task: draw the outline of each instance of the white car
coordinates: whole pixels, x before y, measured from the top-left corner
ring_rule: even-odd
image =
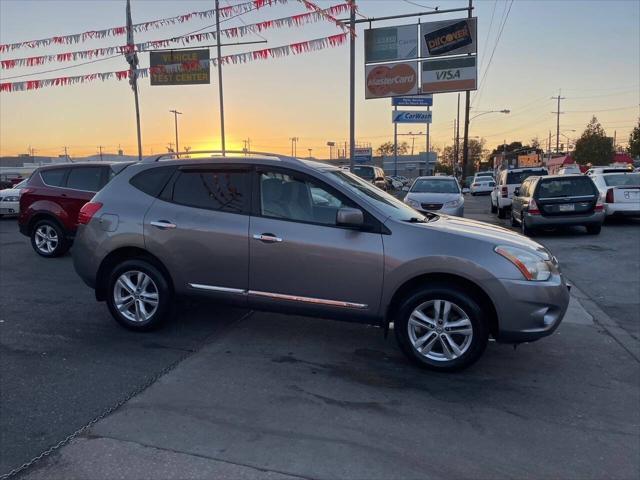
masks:
[[[459,185],[455,177],[449,176],[423,176],[416,179],[404,199],[404,203],[417,210],[423,213],[430,212],[441,213],[460,217],[464,216],[464,198]]]
[[[593,167],[589,169],[585,174],[589,176],[600,174],[611,173],[624,173],[631,172],[633,169],[625,167],[607,166],[602,167]]]
[[[19,213],[19,209],[20,191],[26,184],[26,179],[11,188],[0,190],[0,217],[5,216],[17,216]]]
[[[567,165],[567,166],[560,168],[558,172],[558,175],[579,175],[582,173],[578,165]]]
[[[607,173],[595,173],[590,176],[597,187],[601,195],[605,208],[606,216],[640,216],[640,173],[627,172]]]
[[[474,196],[480,194],[489,194],[493,189],[495,185],[495,181],[491,174],[485,173],[487,174],[476,174],[473,179],[470,189],[470,193]]]
[[[499,173],[497,180],[494,187],[491,192],[491,213],[498,213],[498,218],[506,218],[507,211],[511,208],[513,195],[516,187],[520,186],[524,180],[530,176],[540,176],[549,174],[545,167],[527,167],[525,168],[518,168],[503,170]]]

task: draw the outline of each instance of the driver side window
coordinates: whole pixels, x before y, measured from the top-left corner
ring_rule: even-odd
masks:
[[[335,226],[338,209],[347,206],[346,202],[320,183],[305,178],[297,177],[282,172],[263,172],[259,174],[260,184],[260,210],[262,216],[287,220]]]

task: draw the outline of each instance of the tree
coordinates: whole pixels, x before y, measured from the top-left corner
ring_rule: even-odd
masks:
[[[381,156],[390,156],[394,154],[394,143],[389,141],[382,144],[375,151]],[[398,144],[398,154],[401,155],[406,154],[409,150],[409,146],[407,142],[403,142]]]
[[[638,125],[634,128],[630,134],[629,139],[629,144],[627,148],[628,153],[634,158],[640,157],[640,117],[638,120]]]
[[[607,165],[611,163],[614,153],[613,142],[612,138],[607,137],[603,128],[594,115],[580,138],[576,141],[574,155],[575,161],[580,164],[584,165],[588,164],[595,165]]]
[[[530,142],[531,148],[540,149],[540,142],[538,137],[537,136],[533,138],[532,138]]]
[[[434,173],[442,173],[446,175],[452,175],[453,173],[453,169],[452,165],[440,162],[435,165],[434,169]]]

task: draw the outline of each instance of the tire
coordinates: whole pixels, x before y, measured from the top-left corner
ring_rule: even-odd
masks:
[[[107,302],[109,310],[116,321],[125,328],[136,331],[149,331],[161,327],[169,318],[173,301],[173,292],[167,278],[156,266],[144,259],[131,259],[118,264],[110,273],[107,294]]]
[[[442,283],[442,284],[426,286],[413,292],[403,301],[394,318],[394,330],[399,347],[412,362],[424,368],[444,372],[457,371],[468,367],[477,361],[484,351],[488,342],[488,332],[487,319],[476,299],[452,284]],[[465,334],[457,334],[446,330],[448,327],[443,315],[447,302],[449,306],[449,322],[458,323],[455,328],[461,331],[465,330]],[[416,317],[416,312],[422,312],[423,318],[428,318],[431,322],[420,321],[420,317]],[[460,353],[455,353],[448,339],[449,337]],[[439,304],[440,316],[435,314]],[[425,349],[430,346],[429,351],[425,353]]]
[[[520,221],[521,231],[522,235],[531,237],[535,235],[535,233],[533,229],[528,227],[523,216]]]
[[[65,236],[64,231],[56,221],[48,219],[44,219],[37,222],[33,227],[31,231],[31,243],[32,247],[37,254],[43,257],[48,258],[58,257],[64,254],[69,250],[71,243]]]
[[[495,214],[497,212],[497,208],[494,204],[492,198],[491,201],[491,213]]]
[[[596,225],[586,225],[587,234],[596,235],[600,234],[602,227],[602,225],[598,224]]]
[[[503,219],[507,218],[506,217],[506,208],[497,207],[497,214],[498,218]]]

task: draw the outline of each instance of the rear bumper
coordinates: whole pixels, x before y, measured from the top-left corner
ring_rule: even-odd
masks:
[[[498,207],[501,208],[511,208],[512,204],[512,199],[508,197],[506,197],[498,196]]]
[[[498,315],[499,329],[495,339],[500,342],[513,343],[532,342],[549,335],[555,331],[561,322],[567,310],[570,298],[569,287],[559,274],[554,274],[549,281],[541,282],[534,282],[523,280],[498,280],[504,293],[503,300],[496,305]]]
[[[584,225],[595,225],[604,223],[605,213],[603,212],[593,212],[595,213],[584,215],[562,215],[555,216],[533,215],[525,212],[525,223],[527,227],[533,228],[559,226]]]
[[[607,216],[640,216],[640,206],[635,203],[617,203],[615,204],[605,204],[605,210]]]

